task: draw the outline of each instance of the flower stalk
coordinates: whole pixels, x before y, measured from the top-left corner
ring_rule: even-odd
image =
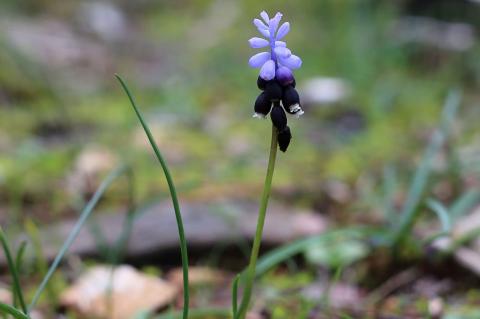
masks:
[[[287,35],[290,30],[290,22],[284,22],[281,26],[280,23],[283,15],[278,12],[271,20],[267,13],[264,11],[259,14],[263,20],[258,19],[254,19],[253,23],[264,38],[254,37],[249,40],[250,46],[255,49],[262,48],[269,50],[255,54],[249,60],[249,65],[254,68],[261,68],[257,82],[258,88],[262,91],[255,101],[253,118],[265,118],[269,113],[273,124],[277,130],[278,146],[282,152],[286,152],[291,140],[292,136],[290,128],[287,124],[287,113],[298,117],[305,113],[300,106],[300,98],[297,91],[295,90],[296,82],[292,71],[301,67],[302,61],[299,57],[293,54],[284,41],[280,41]]]
[[[295,89],[296,83],[292,70],[300,68],[303,61],[289,50],[285,41],[280,41],[290,32],[290,22],[285,22],[280,25],[283,14],[277,12],[271,20],[267,12],[263,11],[260,14],[261,19],[254,19],[253,23],[263,37],[254,37],[249,40],[250,46],[255,49],[264,48],[268,50],[254,55],[249,59],[249,66],[260,69],[257,81],[258,88],[262,91],[258,96],[254,104],[254,118],[264,118],[269,114],[272,122],[272,133],[269,160],[259,211],[256,231],[248,267],[242,274],[243,295],[240,306],[237,310],[237,297],[238,278],[233,282],[232,307],[234,319],[245,319],[250,303],[256,272],[257,261],[260,249],[268,202],[270,195],[277,152],[277,147],[285,153],[293,136],[287,123],[287,113],[298,117],[303,114],[298,93]]]
[[[268,203],[270,195],[276,159],[278,139],[277,138],[278,135],[276,127],[272,125],[272,134],[270,152],[268,165],[259,211],[256,232],[254,239],[251,255],[245,278],[242,301],[236,317],[235,319],[245,319],[250,301],[255,277],[256,271],[256,266],[260,248]]]

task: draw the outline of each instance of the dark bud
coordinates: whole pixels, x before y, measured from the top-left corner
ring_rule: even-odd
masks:
[[[272,81],[268,81],[265,88],[265,92],[270,100],[273,101],[278,101],[282,99],[282,96],[283,92],[282,88],[278,82],[274,80],[270,80]]]
[[[285,108],[286,111],[291,114],[295,114],[301,111],[303,112],[300,105],[300,100],[298,92],[291,86],[289,86],[284,90],[283,94],[282,103]]]
[[[287,149],[290,143],[292,136],[290,130],[290,129],[287,125],[283,130],[278,132],[278,143],[279,147],[282,152],[286,152]]]
[[[295,79],[293,74],[291,70],[286,67],[282,66],[276,71],[276,79],[281,86],[287,86],[291,85],[295,86]]]
[[[259,76],[257,80],[257,85],[260,90],[265,90],[266,85],[268,81],[264,79]]]
[[[255,102],[254,109],[255,114],[253,115],[256,117],[260,117],[264,118],[270,111],[272,103],[271,102],[268,98],[265,92],[262,92],[257,98]]]
[[[279,102],[275,102],[272,110],[270,114],[273,125],[277,128],[278,132],[284,130],[287,124],[287,118],[284,109],[280,106]]]

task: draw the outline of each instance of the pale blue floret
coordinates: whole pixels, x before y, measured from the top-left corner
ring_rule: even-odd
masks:
[[[250,46],[254,49],[268,47],[269,45],[270,51],[268,52],[263,52],[256,54],[250,58],[249,65],[254,68],[260,68],[260,77],[268,81],[275,78],[277,71],[280,67],[285,67],[289,70],[282,69],[283,73],[300,68],[302,64],[302,60],[297,56],[292,54],[290,50],[287,48],[286,43],[280,40],[286,36],[290,30],[290,26],[289,22],[285,22],[279,27],[280,22],[282,18],[282,14],[278,13],[271,19],[265,11],[261,11],[260,15],[263,20],[258,19],[254,19],[253,23],[265,38],[254,37],[249,40]]]

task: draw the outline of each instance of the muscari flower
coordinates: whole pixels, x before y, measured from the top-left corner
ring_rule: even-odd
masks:
[[[277,128],[279,149],[285,152],[291,140],[291,134],[290,129],[287,125],[287,117],[285,112],[292,114],[298,117],[304,113],[300,105],[300,101],[298,93],[295,89],[296,84],[294,76],[292,71],[301,67],[302,61],[299,57],[293,54],[284,41],[281,41],[287,34],[290,30],[290,23],[286,22],[280,25],[282,14],[278,12],[271,20],[265,10],[259,14],[263,20],[258,19],[254,19],[253,23],[264,38],[256,37],[250,39],[249,41],[251,48],[268,48],[269,51],[258,53],[251,57],[249,61],[249,65],[254,68],[260,68],[260,73],[257,81],[257,85],[262,92],[256,99],[254,109],[254,117],[265,118],[269,113],[273,124]]]

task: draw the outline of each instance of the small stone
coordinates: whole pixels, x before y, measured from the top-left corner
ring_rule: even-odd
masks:
[[[444,304],[443,300],[439,297],[438,297],[428,301],[428,311],[432,319],[433,318],[441,318],[444,308]]]
[[[346,99],[348,96],[351,90],[348,84],[344,80],[337,78],[317,77],[312,78],[302,85],[300,90],[302,98],[304,104],[330,104],[337,103]]]

